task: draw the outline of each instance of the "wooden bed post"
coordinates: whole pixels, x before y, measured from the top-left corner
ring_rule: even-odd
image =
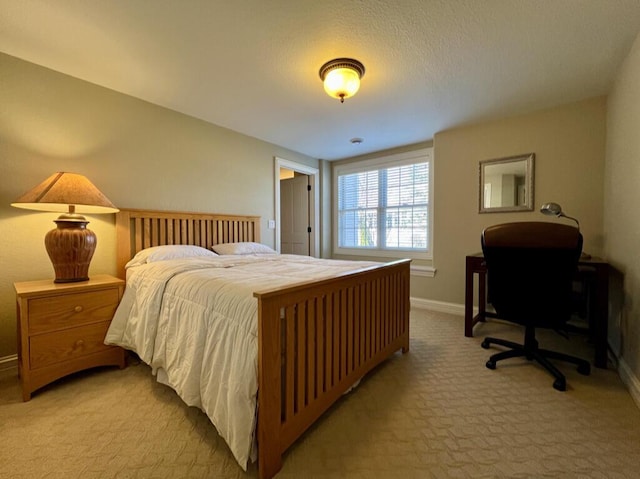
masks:
[[[120,210],[116,215],[116,238],[117,276],[122,279],[126,279],[125,265],[133,256],[131,249],[131,236],[130,213],[126,210]]]
[[[276,302],[258,297],[258,313],[259,343],[258,362],[259,370],[257,439],[258,443],[258,466],[260,479],[270,479],[282,468],[282,447],[280,439],[281,421],[281,351],[280,310]]]

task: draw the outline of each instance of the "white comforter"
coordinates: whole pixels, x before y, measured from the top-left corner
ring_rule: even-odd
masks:
[[[143,361],[151,366],[159,381],[172,387],[187,405],[202,409],[226,441],[239,464],[245,469],[250,458],[255,459],[253,447],[256,419],[258,376],[257,300],[253,296],[253,292],[305,281],[323,278],[377,264],[373,263],[317,259],[303,256],[271,254],[263,255],[200,257],[157,262],[129,268],[125,292],[104,342],[121,346],[137,353]]]

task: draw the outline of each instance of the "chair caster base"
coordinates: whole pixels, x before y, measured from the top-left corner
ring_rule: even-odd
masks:
[[[490,360],[486,362],[486,367],[489,369],[495,370],[496,368],[496,362]]]
[[[563,378],[559,378],[555,380],[553,384],[553,388],[559,391],[566,391],[566,380]]]
[[[488,341],[486,339],[481,343],[481,347],[484,349],[489,349],[490,345]]]
[[[590,365],[588,364],[582,364],[577,367],[577,369],[578,373],[582,375],[589,375],[590,373]]]

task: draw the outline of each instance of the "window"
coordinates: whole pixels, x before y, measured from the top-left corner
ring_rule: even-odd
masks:
[[[335,251],[339,254],[381,256],[408,256],[416,258],[432,258],[432,218],[431,189],[432,179],[432,148],[375,159],[336,166],[334,175],[336,232]]]

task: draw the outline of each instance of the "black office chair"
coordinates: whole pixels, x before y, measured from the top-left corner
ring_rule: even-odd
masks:
[[[577,228],[557,223],[537,222],[518,222],[497,225],[486,228],[482,234],[482,246],[488,274],[488,301],[495,309],[498,318],[525,326],[524,345],[502,339],[487,337],[480,345],[487,350],[494,343],[511,349],[490,356],[485,366],[490,369],[496,369],[496,362],[504,359],[523,356],[530,360],[536,360],[556,378],[552,386],[559,391],[566,391],[566,378],[547,358],[565,361],[575,364],[579,373],[585,375],[590,374],[590,365],[588,361],[569,355],[539,348],[535,335],[536,328],[547,328],[561,331],[572,314],[572,285],[582,248],[582,236]]]

